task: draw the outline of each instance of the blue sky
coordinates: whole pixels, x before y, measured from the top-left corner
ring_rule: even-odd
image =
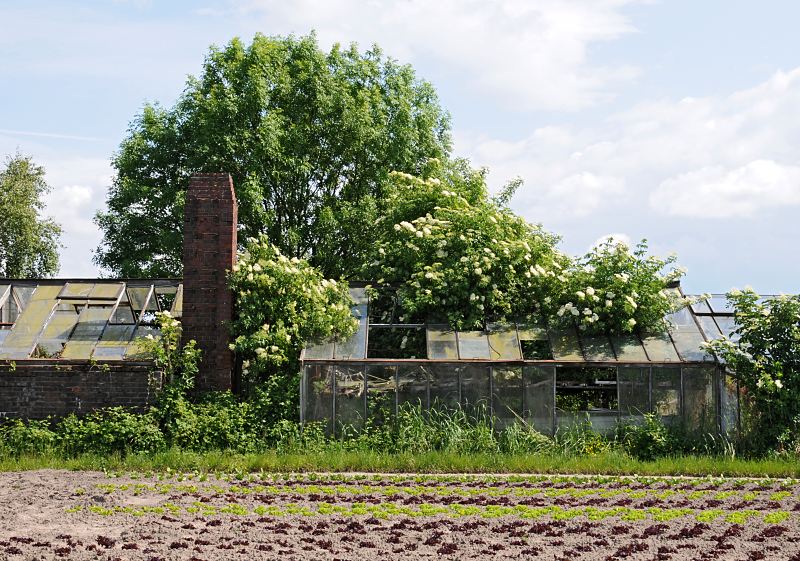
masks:
[[[257,30],[269,35],[317,33],[322,44],[358,42],[364,49],[375,41],[391,56],[413,65],[421,76],[433,82],[453,119],[455,152],[489,168],[493,188],[518,175],[526,179],[512,206],[525,217],[563,235],[563,250],[582,254],[598,239],[614,233],[634,241],[647,237],[655,254],[675,252],[689,271],[684,283],[687,290],[716,292],[749,285],[764,293],[800,292],[800,223],[800,35],[796,32],[800,3],[787,1],[488,0],[388,1],[329,0],[196,2],[160,1],[0,2],[0,156],[22,151],[46,167],[52,188],[47,211],[64,226],[61,276],[96,276],[90,254],[101,238],[91,218],[103,205],[112,174],[109,159],[145,100],[170,105],[181,92],[187,75],[198,73],[209,44],[224,44],[236,35],[248,41]]]

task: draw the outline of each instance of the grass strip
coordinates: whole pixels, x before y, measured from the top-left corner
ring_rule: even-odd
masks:
[[[0,471],[21,471],[39,469],[158,471],[243,472],[356,472],[401,473],[511,473],[664,476],[708,476],[731,477],[800,478],[800,464],[796,460],[779,458],[750,459],[704,456],[682,456],[662,458],[654,461],[639,461],[617,451],[588,456],[482,454],[470,454],[441,451],[418,454],[388,454],[371,451],[349,451],[335,450],[281,453],[273,450],[260,453],[240,454],[227,451],[215,451],[201,453],[173,449],[152,454],[110,455],[85,454],[69,458],[56,453],[0,457]]]

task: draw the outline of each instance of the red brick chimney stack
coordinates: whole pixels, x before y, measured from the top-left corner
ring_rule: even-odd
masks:
[[[235,264],[237,247],[237,205],[232,179],[228,173],[213,173],[192,175],[186,196],[184,213],[183,280],[183,341],[194,339],[202,353],[202,358],[196,386],[201,391],[230,389],[232,385],[233,356],[228,346],[230,341],[228,325],[232,318],[232,295],[227,285],[226,273]]]

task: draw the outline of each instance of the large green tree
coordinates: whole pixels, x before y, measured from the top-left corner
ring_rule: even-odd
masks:
[[[61,227],[52,220],[39,216],[44,207],[42,198],[50,189],[45,180],[45,172],[43,168],[35,164],[30,157],[17,154],[6,159],[4,167],[0,171],[0,278],[46,277],[54,275],[59,270],[59,257],[58,252]]]
[[[335,45],[328,54],[319,49],[315,36],[279,38],[256,35],[249,47],[236,38],[223,48],[211,47],[199,78],[190,78],[181,97],[170,110],[150,103],[134,120],[112,163],[117,173],[107,199],[108,210],[95,217],[105,237],[96,254],[96,262],[113,273],[124,276],[180,274],[184,193],[192,172],[231,172],[239,202],[240,234],[244,238],[265,235],[287,255],[307,258],[329,276],[353,274],[370,242],[367,231],[382,207],[389,171],[416,172],[429,157],[447,158],[450,148],[449,119],[430,84],[417,78],[412,68],[387,59],[377,47],[362,54],[353,46],[345,49]]]

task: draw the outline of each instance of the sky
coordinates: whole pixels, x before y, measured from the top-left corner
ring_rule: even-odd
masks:
[[[92,277],[100,274],[91,257],[102,236],[91,219],[102,208],[114,174],[109,161],[145,101],[172,106],[190,75],[198,75],[210,44],[224,45],[235,36],[249,42],[256,32],[272,35],[304,35],[314,30],[322,47],[356,42],[362,50],[377,42],[390,57],[413,66],[419,76],[433,83],[452,118],[455,155],[469,157],[475,166],[487,166],[493,191],[515,176],[525,179],[511,204],[514,211],[562,236],[561,250],[578,256],[609,235],[635,243],[645,237],[655,255],[677,254],[679,263],[689,270],[682,284],[687,292],[721,292],[750,285],[762,293],[800,293],[800,34],[800,2],[789,0],[445,0],[379,0],[81,1],[0,1],[0,158],[21,152],[45,167],[51,187],[46,212],[64,227],[60,277]]]

